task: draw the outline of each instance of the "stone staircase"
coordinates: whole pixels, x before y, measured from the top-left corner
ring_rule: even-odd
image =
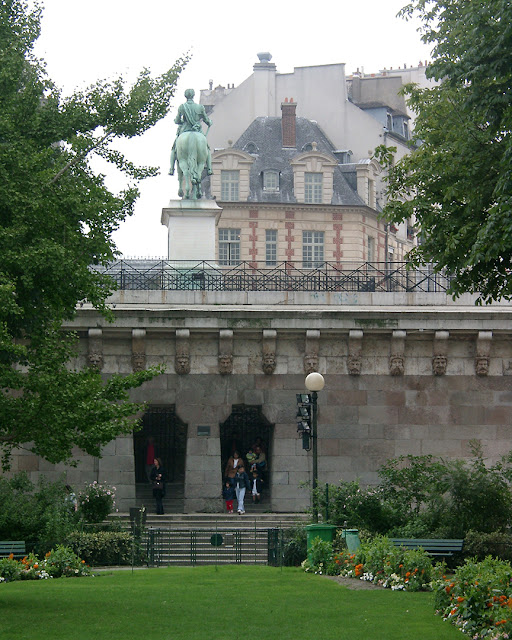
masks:
[[[159,516],[148,514],[142,537],[142,541],[147,553],[150,566],[242,563],[247,564],[265,564],[276,561],[282,541],[281,530],[290,528],[299,524],[306,524],[309,520],[306,514],[248,512],[242,516],[227,514],[167,514]],[[129,514],[118,514],[118,518],[130,525]]]
[[[166,496],[163,500],[164,513],[183,513],[184,509],[184,486],[182,482],[180,483],[166,483]],[[137,483],[136,488],[136,495],[135,506],[145,506],[148,513],[155,513],[155,499],[152,493],[152,488],[150,484]]]

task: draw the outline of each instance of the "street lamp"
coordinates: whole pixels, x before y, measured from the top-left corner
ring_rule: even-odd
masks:
[[[313,496],[313,521],[318,523],[318,498],[317,493],[318,469],[317,432],[317,392],[322,390],[325,384],[325,380],[321,374],[317,372],[312,372],[305,378],[305,386],[311,392],[311,403],[312,407],[311,416],[311,430],[313,461],[313,480],[312,484]]]

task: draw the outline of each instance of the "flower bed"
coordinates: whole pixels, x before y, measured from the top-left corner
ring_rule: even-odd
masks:
[[[363,543],[357,553],[350,553],[346,548],[334,553],[331,544],[317,538],[312,542],[308,559],[302,563],[304,570],[327,575],[338,575],[355,578],[395,590],[411,591],[434,590],[436,612],[474,640],[507,640],[512,638],[512,565],[507,561],[502,561],[488,556],[484,561],[466,560],[465,564],[459,567],[452,576],[443,575],[444,565],[438,562],[434,568],[427,553],[419,549],[411,550],[395,547],[386,537],[378,537],[369,542]]]
[[[509,562],[495,559],[489,556],[481,562],[470,560],[456,570],[454,576],[442,576],[434,586],[436,613],[476,640],[484,639],[489,640],[507,639],[512,637],[512,567]]]
[[[12,553],[8,558],[0,559],[0,582],[7,582],[17,580],[26,580],[43,579],[63,577],[82,577],[92,575],[89,566],[67,547],[58,544],[55,549],[48,552],[41,561],[36,555],[31,553],[20,560],[15,560]]]

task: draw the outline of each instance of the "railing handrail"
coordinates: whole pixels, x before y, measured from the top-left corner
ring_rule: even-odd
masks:
[[[305,266],[303,261],[282,261],[274,265],[253,261],[242,261],[235,265],[219,265],[212,261],[191,260],[187,261],[155,260],[122,260],[113,262],[106,266],[92,266],[91,269],[111,277],[119,290],[194,290],[217,291],[334,291],[381,292],[419,291],[424,292],[447,292],[451,278],[443,272],[437,272],[431,264],[421,268],[412,268],[408,262],[393,263],[344,261],[340,262],[325,262],[313,267]]]

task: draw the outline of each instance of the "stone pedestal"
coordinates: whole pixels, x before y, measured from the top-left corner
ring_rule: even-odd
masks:
[[[215,249],[216,245],[216,229],[222,210],[214,200],[170,200],[168,207],[162,209],[161,223],[168,227],[168,260],[173,261],[196,263],[200,261],[206,261],[214,263],[216,259]]]

